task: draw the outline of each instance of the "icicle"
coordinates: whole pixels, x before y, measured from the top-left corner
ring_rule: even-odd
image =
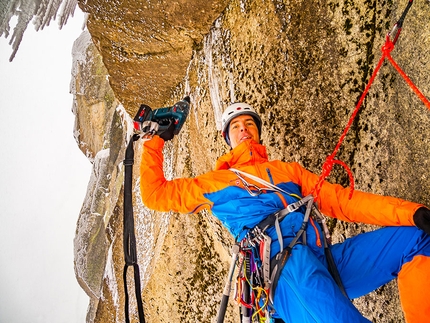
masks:
[[[35,16],[34,24],[37,31],[44,28],[45,26],[49,26],[49,24],[51,20],[55,20],[58,10],[63,0],[47,0],[41,2],[41,4]]]
[[[35,3],[31,1],[29,5],[27,2],[27,6],[23,7],[26,9],[23,11],[18,11],[18,21],[15,27],[9,43],[12,47],[13,51],[9,59],[10,63],[15,56],[23,37],[24,32],[32,18],[33,18],[33,14],[36,8]],[[30,13],[27,12],[32,12]]]
[[[216,125],[217,129],[221,131],[221,124],[222,114],[223,110],[221,104],[221,97],[219,89],[219,81],[218,72],[213,62],[213,43],[217,38],[216,31],[212,30],[207,36],[204,43],[204,47],[205,59],[208,69],[208,84],[212,106],[213,106]]]
[[[4,33],[6,38],[10,35],[9,34],[10,28],[9,23],[14,16],[17,9],[19,3],[18,2],[10,1],[0,1],[0,35],[1,37]]]
[[[58,23],[60,30],[65,24],[66,26],[67,21],[70,16],[72,17],[74,16],[74,12],[79,1],[75,0],[66,0],[63,3],[62,9],[61,9]]]
[[[56,19],[57,12],[63,3],[63,6],[61,11],[59,25],[60,29],[65,25],[69,16],[73,16],[77,4],[77,0],[44,0],[40,1],[36,0],[12,0],[8,1],[0,1],[0,36],[5,35],[6,39],[9,35],[10,31],[10,23],[14,15],[18,17],[16,25],[13,30],[13,33],[9,42],[12,47],[12,52],[9,61],[13,60],[18,50],[20,44],[23,38],[23,35],[28,26],[29,22],[33,20],[36,31],[50,25],[50,21]]]

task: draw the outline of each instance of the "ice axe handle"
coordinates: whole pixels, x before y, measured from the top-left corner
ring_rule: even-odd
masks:
[[[224,321],[225,314],[227,307],[228,304],[231,287],[232,278],[234,273],[236,262],[240,249],[239,245],[236,244],[232,246],[232,257],[229,272],[224,289],[222,298],[219,311],[218,312],[217,323],[223,323]]]

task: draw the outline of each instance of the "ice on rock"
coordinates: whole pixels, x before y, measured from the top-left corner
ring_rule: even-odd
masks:
[[[58,25],[60,29],[66,24],[69,17],[73,16],[78,0],[11,0],[9,1],[0,1],[0,37],[4,34],[5,38],[8,38],[10,34],[10,24],[13,18],[17,17],[17,21],[10,39],[9,43],[12,47],[12,53],[9,59],[9,62],[13,60],[18,50],[24,34],[29,24],[32,20],[36,30],[42,29],[46,26],[48,26],[51,21],[56,19],[58,12],[60,9]]]

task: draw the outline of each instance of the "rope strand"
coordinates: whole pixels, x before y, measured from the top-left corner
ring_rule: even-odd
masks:
[[[331,155],[327,157],[322,167],[322,171],[315,186],[311,192],[317,200],[324,181],[330,174],[334,164],[339,164],[347,171],[350,182],[350,190],[349,198],[351,199],[354,189],[354,180],[352,172],[348,166],[344,162],[334,159],[359,110],[362,105],[367,94],[386,58],[387,58],[392,65],[405,80],[407,83],[430,111],[430,102],[424,95],[415,85],[406,74],[398,65],[391,56],[391,51],[393,50],[402,29],[403,22],[413,2],[412,0],[409,0],[408,4],[398,22],[394,26],[393,30],[387,34],[385,42],[381,49],[382,55],[378,63],[353,112]],[[396,29],[396,33],[392,42],[390,38],[391,35]]]

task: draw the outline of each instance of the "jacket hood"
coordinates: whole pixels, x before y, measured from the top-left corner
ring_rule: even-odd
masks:
[[[245,165],[249,165],[266,162],[268,161],[268,157],[266,147],[252,140],[248,140],[241,143],[233,149],[228,153],[220,157],[217,161],[215,169],[216,170],[228,169],[232,167],[236,167]]]

